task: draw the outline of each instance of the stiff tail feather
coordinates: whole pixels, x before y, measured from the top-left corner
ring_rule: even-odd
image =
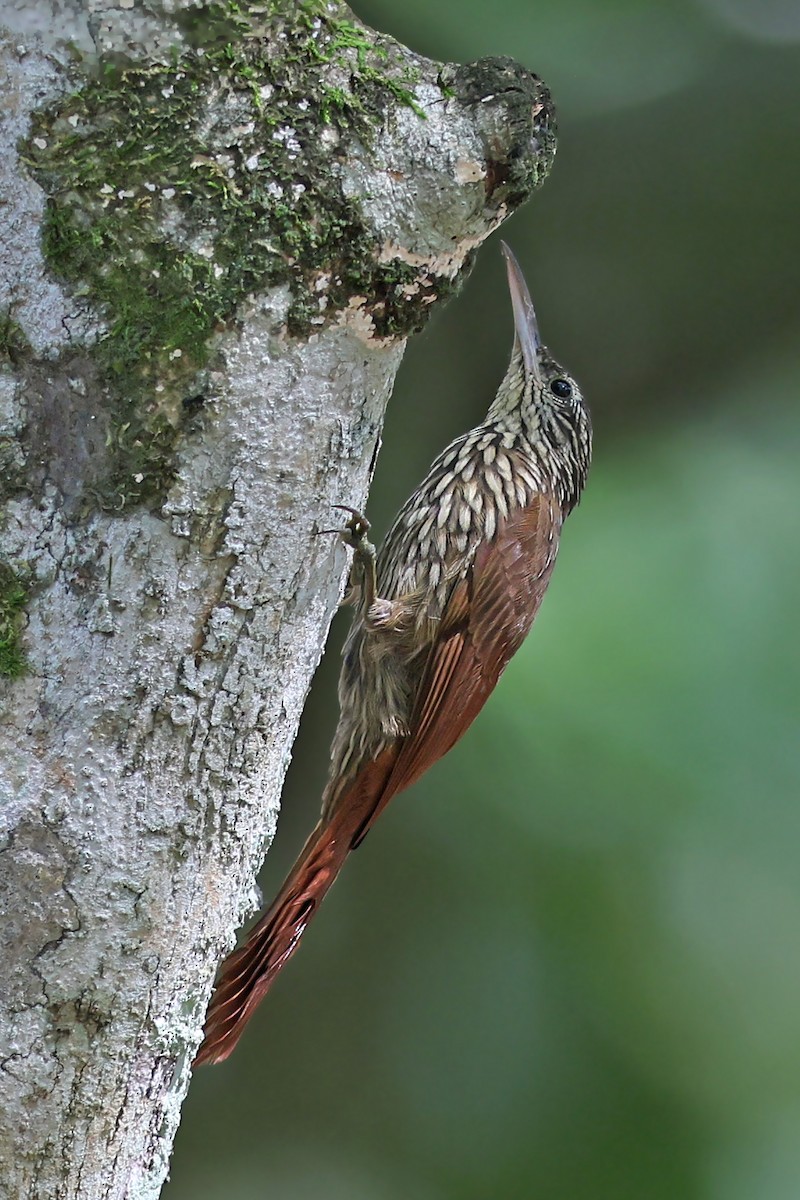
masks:
[[[392,748],[367,765],[330,814],[318,823],[272,905],[251,931],[244,945],[230,955],[224,964],[207,1014],[203,1041],[194,1062],[195,1066],[222,1062],[231,1054],[255,1009],[268,991],[277,975],[296,950],[302,935],[337,876],[358,835],[360,839],[380,804],[396,753]]]
[[[295,951],[305,929],[340,869],[350,847],[338,841],[330,823],[320,822],[310,836],[302,853],[270,908],[250,933],[245,944],[228,957],[207,1014],[203,1040],[194,1065],[221,1062],[232,1052],[250,1016],[268,990],[278,973]]]

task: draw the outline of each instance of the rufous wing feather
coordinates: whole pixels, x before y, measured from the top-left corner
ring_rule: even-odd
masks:
[[[375,807],[353,841],[356,847],[390,799],[413,784],[459,740],[480,712],[509,661],[529,631],[548,584],[557,551],[561,520],[560,509],[550,496],[537,496],[531,505],[515,513],[501,525],[495,538],[480,545],[470,573],[456,584],[449,599],[428,662],[411,723],[411,733],[403,742],[396,762]],[[532,576],[533,563],[540,565]]]

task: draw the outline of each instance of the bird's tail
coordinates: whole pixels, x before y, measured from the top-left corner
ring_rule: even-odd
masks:
[[[207,1014],[203,1038],[194,1066],[222,1062],[234,1049],[248,1021],[280,971],[296,950],[302,935],[337,876],[349,852],[360,839],[381,807],[395,754],[394,750],[385,752],[361,771],[354,782],[318,823],[272,905],[251,931],[244,945],[230,955],[224,964]]]
[[[279,972],[295,951],[304,931],[339,872],[350,847],[337,838],[334,823],[321,821],[314,830],[271,907],[250,932],[245,944],[229,956],[224,965],[207,1014],[203,1040],[194,1065],[220,1062],[227,1058],[236,1045],[247,1022]]]

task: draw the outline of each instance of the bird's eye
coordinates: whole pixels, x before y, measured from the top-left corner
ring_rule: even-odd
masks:
[[[567,399],[572,396],[573,389],[571,384],[568,380],[561,378],[557,378],[550,383],[550,389],[553,394],[562,399]]]

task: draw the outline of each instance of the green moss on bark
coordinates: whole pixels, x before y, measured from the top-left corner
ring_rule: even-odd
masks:
[[[24,460],[20,447],[14,420],[8,421],[9,413],[5,412],[0,423],[0,504],[25,488]],[[13,377],[30,355],[31,350],[27,337],[19,324],[13,317],[10,310],[0,311],[0,384],[7,404],[6,385],[8,376]]]
[[[6,366],[15,367],[28,352],[30,348],[27,337],[18,322],[14,319],[9,310],[0,312],[0,369]]]
[[[414,82],[395,60],[389,42],[375,46],[339,4],[307,0],[300,4],[216,4],[182,14],[185,43],[169,63],[108,62],[55,105],[37,113],[22,153],[47,195],[42,247],[51,269],[100,312],[106,327],[93,352],[106,384],[111,415],[108,478],[95,497],[108,510],[160,499],[170,482],[184,399],[201,389],[201,374],[213,352],[214,338],[248,295],[282,284],[290,287],[289,332],[304,337],[357,294],[378,298],[372,314],[376,336],[405,336],[424,323],[429,306],[408,287],[418,277],[413,267],[399,263],[380,264],[357,203],[343,196],[337,162],[351,138],[367,144],[383,121],[387,106],[400,102],[419,112],[411,90]]]
[[[0,677],[15,678],[21,675],[25,668],[25,658],[21,647],[20,628],[22,612],[28,598],[26,581],[7,564],[0,562]]]

